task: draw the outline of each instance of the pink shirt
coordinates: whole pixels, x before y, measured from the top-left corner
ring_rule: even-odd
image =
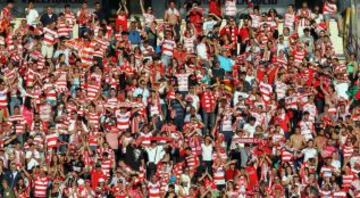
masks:
[[[24,106],[22,106],[22,114],[25,119],[26,122],[28,126],[31,126],[32,125],[33,117],[33,112],[29,109]]]

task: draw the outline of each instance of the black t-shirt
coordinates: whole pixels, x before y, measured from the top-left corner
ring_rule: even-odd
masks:
[[[220,80],[223,80],[225,75],[225,71],[224,69],[219,67],[220,68],[214,68],[212,69],[212,73],[214,78],[220,78]]]

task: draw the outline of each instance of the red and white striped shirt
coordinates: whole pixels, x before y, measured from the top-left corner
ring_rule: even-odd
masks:
[[[285,98],[285,104],[287,109],[296,109],[298,108],[297,103],[297,96],[289,96]]]
[[[288,150],[284,148],[284,149],[281,150],[281,159],[282,163],[291,163],[294,156],[293,153],[289,152]]]
[[[322,166],[320,171],[320,175],[323,177],[331,177],[333,173],[333,167],[329,166]]]
[[[323,198],[330,198],[332,194],[333,193],[329,190],[320,190],[320,197]]]
[[[109,177],[110,175],[110,171],[112,167],[112,160],[110,159],[104,159],[103,161],[102,159],[101,166],[102,172],[107,176]]]
[[[323,6],[323,12],[324,16],[326,14],[335,15],[337,11],[337,7],[335,3],[332,3],[327,0],[327,2],[326,0]]]
[[[104,39],[98,37],[94,39],[95,42],[93,43],[96,43],[99,47],[98,51],[97,49],[95,55],[95,56],[100,57],[101,57],[105,56],[107,49],[109,45],[109,42]]]
[[[160,191],[160,187],[161,187],[159,182],[154,183],[156,184],[150,182],[147,187],[148,187],[148,197],[151,198],[160,198],[161,196]]]
[[[355,175],[354,174],[351,174],[347,175],[342,175],[342,188],[347,189],[349,189],[351,186],[351,184],[355,178]]]
[[[69,37],[71,32],[72,32],[72,28],[71,26],[67,24],[63,21],[64,22],[58,22],[57,27],[58,36],[61,37],[67,37],[67,38]]]
[[[267,83],[261,82],[260,81],[259,88],[260,92],[262,96],[262,97],[266,103],[267,102],[270,101],[271,98],[269,97],[272,95],[273,89],[271,85]]]
[[[5,40],[7,47],[8,50],[11,51],[15,49],[14,41],[13,38],[12,34],[9,34],[6,38]]]
[[[15,130],[16,134],[21,134],[25,132],[25,128],[26,122],[25,117],[24,119],[23,115],[13,115],[9,117],[8,122],[11,125],[15,127]]]
[[[254,28],[258,28],[260,25],[261,20],[261,16],[256,14],[250,14],[250,15],[252,22],[251,26]]]
[[[176,46],[176,44],[174,40],[169,40],[167,39],[163,41],[162,44],[162,54],[169,56],[173,57],[171,56],[173,56],[174,49]]]
[[[87,95],[89,100],[95,100],[97,96],[100,91],[101,87],[99,85],[95,84],[88,84],[87,87]]]
[[[226,0],[225,3],[224,12],[225,16],[235,16],[237,12],[236,4],[236,0]]]
[[[45,177],[36,177],[35,181],[34,182],[34,197],[39,198],[46,198],[47,194],[47,190],[49,183],[49,178]]]
[[[214,168],[214,175],[213,180],[214,178],[214,183],[217,185],[224,185],[225,183],[225,171],[223,167],[221,165],[220,167]]]
[[[353,145],[344,145],[342,149],[343,150],[343,154],[344,158],[351,157],[353,155],[354,149]]]
[[[56,43],[56,39],[58,39],[58,33],[54,30],[48,29],[50,28],[45,27],[43,30],[44,36],[44,44],[50,46],[54,45]]]
[[[56,133],[52,133],[54,134],[50,134],[46,136],[47,147],[50,149],[57,148],[58,144],[58,139],[59,135]]]
[[[76,19],[74,13],[70,12],[65,12],[65,19],[68,24],[71,28],[73,27],[76,21]]]
[[[185,35],[184,40],[184,48],[185,48],[187,52],[192,53],[194,52],[194,49],[196,37],[194,36],[190,37],[186,37]]]
[[[130,125],[131,112],[130,111],[123,113],[121,113],[118,109],[115,113],[115,115],[117,119],[117,128],[122,131],[127,131],[125,130],[129,129]]]
[[[294,30],[294,25],[296,21],[296,17],[295,13],[289,14],[291,13],[285,13],[284,18],[284,27],[288,27],[291,31]]]
[[[98,146],[98,142],[99,134],[98,132],[90,132],[88,136],[89,147],[90,146]]]
[[[8,90],[6,89],[2,90],[0,92],[0,109],[2,109],[7,108],[8,102],[7,96]]]
[[[93,126],[96,131],[99,127],[99,121],[100,117],[98,113],[88,113],[88,118],[89,124]]]
[[[56,82],[56,90],[61,93],[65,92],[66,90],[67,92],[67,73],[65,72],[59,72],[56,74],[60,76],[59,77]]]
[[[43,89],[45,90],[46,94],[46,99],[49,100],[55,101],[57,99],[57,95],[56,90],[54,85],[50,83],[48,83],[44,85]]]
[[[190,155],[186,157],[186,161],[187,165],[190,169],[191,170],[193,171],[194,170],[198,167],[199,163],[197,157],[193,155]]]
[[[294,62],[299,64],[303,62],[303,58],[304,59],[306,55],[306,51],[304,50],[295,50],[294,52],[293,50]]]
[[[332,198],[346,198],[347,196],[346,192],[344,191],[335,191],[337,192],[333,192],[333,194]]]
[[[94,48],[90,45],[85,45],[84,47],[79,50],[79,52],[80,58],[83,64],[87,66],[89,66],[93,65],[93,59],[95,52]]]

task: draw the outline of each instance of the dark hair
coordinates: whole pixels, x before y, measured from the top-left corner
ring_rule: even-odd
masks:
[[[26,97],[24,101],[24,106],[28,109],[32,109],[31,100],[31,98],[30,97]]]
[[[250,117],[249,120],[249,122],[254,121],[255,123],[256,119],[255,117]]]

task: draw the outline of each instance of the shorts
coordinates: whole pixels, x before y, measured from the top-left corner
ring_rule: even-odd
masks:
[[[328,20],[333,19],[337,21],[340,19],[341,19],[341,15],[339,14],[332,15],[330,14],[325,14],[323,15],[325,20],[327,21]]]
[[[49,59],[53,57],[54,47],[55,46],[47,45],[43,43],[41,48],[41,52],[44,57]]]

